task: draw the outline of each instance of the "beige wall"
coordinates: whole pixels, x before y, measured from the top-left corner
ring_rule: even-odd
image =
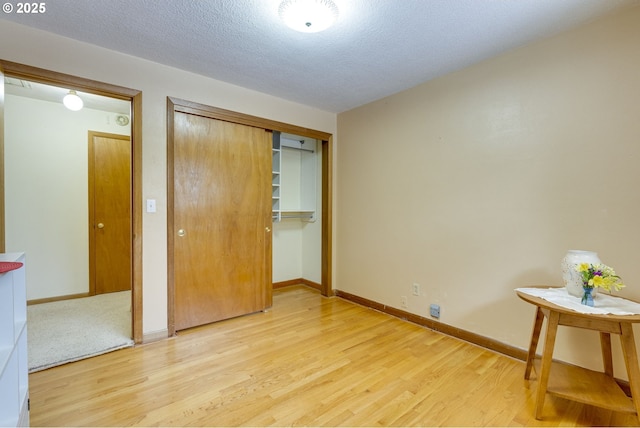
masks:
[[[596,250],[603,262],[612,265],[629,285],[620,295],[640,299],[640,193],[637,188],[640,181],[640,6],[628,11],[504,55],[337,116],[340,143],[337,147],[337,266],[335,288],[398,308],[401,296],[408,296],[410,312],[429,317],[429,303],[441,304],[441,322],[522,348],[527,347],[534,309],[517,298],[513,289],[534,284],[561,285],[560,261],[568,249]],[[601,368],[596,334],[561,332],[556,357]],[[415,282],[421,284],[421,296],[412,296],[410,286]]]
[[[166,228],[166,97],[170,96],[331,133],[336,133],[336,115],[198,75],[51,34],[6,21],[0,21],[0,57],[5,60],[12,61],[140,90],[143,94],[143,199],[156,199],[158,212],[143,214],[143,334],[153,334],[164,331],[167,327]]]

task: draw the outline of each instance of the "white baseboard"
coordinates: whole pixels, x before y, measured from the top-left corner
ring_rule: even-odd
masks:
[[[168,330],[169,329],[164,329],[162,330],[152,332],[144,333],[143,334],[143,343],[147,343],[161,340],[165,339],[169,337]]]

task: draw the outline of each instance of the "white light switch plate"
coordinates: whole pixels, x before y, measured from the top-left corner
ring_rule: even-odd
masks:
[[[156,200],[154,199],[147,199],[146,204],[146,209],[148,213],[155,213],[156,211]]]

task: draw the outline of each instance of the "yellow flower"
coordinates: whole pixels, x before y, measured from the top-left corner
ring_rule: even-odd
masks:
[[[589,285],[591,286],[598,287],[602,287],[605,283],[605,281],[603,277],[599,276],[594,276],[593,278],[589,280]]]
[[[621,278],[615,274],[615,271],[607,265],[601,264],[592,265],[588,263],[581,263],[576,266],[576,271],[579,272],[582,277],[583,286],[592,288],[596,287],[601,288],[607,291],[618,290],[626,286],[622,282]]]
[[[577,267],[577,271],[580,272],[587,272],[589,269],[591,265],[588,263],[580,263]]]

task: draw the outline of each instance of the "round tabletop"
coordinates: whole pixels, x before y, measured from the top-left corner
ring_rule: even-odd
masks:
[[[621,322],[636,323],[640,322],[640,314],[632,315],[599,314],[585,313],[578,312],[566,307],[561,306],[539,297],[534,296],[518,290],[516,290],[517,295],[523,300],[539,307],[548,309],[557,312],[577,317],[582,317],[592,319],[598,319],[606,321]],[[554,288],[561,288],[563,287],[543,286],[527,286],[527,288],[539,288],[543,289]],[[630,299],[624,299],[630,301]]]

